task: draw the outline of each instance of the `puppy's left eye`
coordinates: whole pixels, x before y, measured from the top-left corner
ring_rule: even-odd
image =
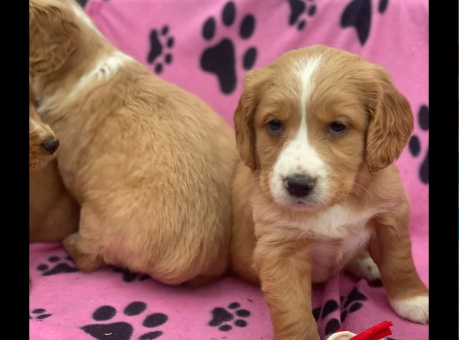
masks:
[[[332,122],[329,126],[329,133],[332,134],[340,134],[344,133],[347,129],[347,126],[346,126],[340,122],[336,121],[334,122]]]
[[[271,134],[276,135],[281,134],[283,130],[283,123],[277,120],[273,120],[268,122],[268,129]]]

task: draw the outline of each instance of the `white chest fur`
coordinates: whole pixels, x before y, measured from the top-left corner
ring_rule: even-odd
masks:
[[[316,283],[326,281],[330,275],[336,274],[348,262],[362,250],[367,245],[370,236],[369,232],[365,227],[369,219],[377,213],[373,210],[363,211],[358,213],[340,205],[332,207],[321,213],[311,218],[309,218],[300,225],[295,225],[296,229],[300,229],[304,237],[313,238],[317,240],[312,252],[312,281]]]

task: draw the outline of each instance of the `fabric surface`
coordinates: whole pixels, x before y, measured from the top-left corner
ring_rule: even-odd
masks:
[[[353,52],[385,67],[391,74],[397,87],[410,100],[415,118],[415,130],[407,148],[397,163],[412,204],[411,228],[415,263],[423,281],[428,285],[428,172],[429,146],[428,142],[429,120],[428,97],[428,0],[422,0],[236,0],[89,0],[84,7],[103,34],[121,50],[131,55],[161,77],[194,93],[207,102],[232,125],[232,116],[242,89],[241,81],[247,70],[263,66],[288,50],[314,44],[324,44]],[[30,273],[34,282],[30,298],[30,335],[33,340],[133,339],[190,340],[216,339],[239,340],[272,339],[272,330],[266,304],[259,289],[229,277],[210,286],[197,289],[165,286],[143,276],[108,268],[89,274],[79,273],[60,244],[32,244],[30,248]],[[391,340],[424,340],[428,338],[428,327],[404,321],[391,310],[384,289],[346,276],[336,276],[324,285],[313,288],[313,305],[322,340],[340,328],[358,333],[385,320],[393,321]]]

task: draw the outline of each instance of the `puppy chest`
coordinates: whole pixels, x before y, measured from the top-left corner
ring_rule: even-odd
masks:
[[[329,277],[336,274],[341,271],[346,264],[361,251],[366,247],[370,237],[369,233],[361,229],[359,232],[353,233],[346,237],[341,239],[321,241],[317,242],[314,246],[311,253],[312,267],[312,282],[315,283],[325,282]]]
[[[376,211],[363,211],[357,213],[345,207],[337,205],[305,221],[301,228],[304,233],[305,237],[311,237],[317,240],[312,250],[312,278],[313,282],[321,282],[326,281],[330,276],[339,272],[347,262],[351,260],[360,251],[366,247],[370,237],[369,230],[365,228],[366,224]]]

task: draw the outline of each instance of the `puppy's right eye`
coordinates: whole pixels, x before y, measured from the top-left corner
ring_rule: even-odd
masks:
[[[283,132],[283,123],[277,120],[273,120],[268,122],[268,128],[270,133],[274,135],[277,135]]]

